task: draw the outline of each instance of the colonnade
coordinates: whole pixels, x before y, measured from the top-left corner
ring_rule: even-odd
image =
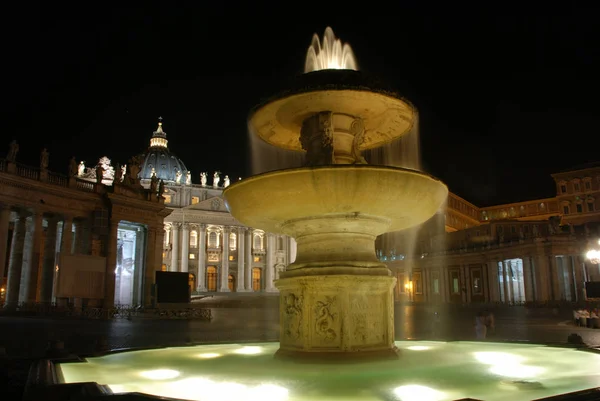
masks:
[[[396,298],[419,302],[444,302],[470,304],[484,302],[514,304],[526,302],[541,302],[562,301],[579,302],[585,299],[584,282],[599,280],[598,266],[588,264],[581,255],[549,255],[545,253],[532,253],[514,257],[490,256],[483,262],[462,262],[458,260],[432,261],[425,265],[412,266],[407,262],[390,263],[398,278]]]
[[[264,275],[264,283],[261,287],[261,291],[268,292],[276,292],[273,282],[278,276],[279,272],[295,259],[296,244],[293,239],[245,227],[217,225],[198,223],[169,222],[165,224],[166,251],[163,261],[169,271],[178,272],[189,272],[194,274],[196,278],[196,291],[201,293],[209,291],[226,292],[243,292],[256,291],[253,281],[253,268],[259,268]],[[218,267],[218,283],[217,288],[209,288],[207,284],[207,269],[208,265]],[[235,288],[229,288],[229,275],[235,276]],[[194,233],[194,240],[190,242],[191,234]],[[190,260],[195,262],[190,268]],[[211,239],[210,235],[216,236]],[[235,244],[230,243],[235,240]]]
[[[0,266],[8,266],[6,289],[4,300],[4,306],[9,309],[16,309],[20,304],[43,303],[51,303],[54,299],[55,279],[60,255],[76,253],[81,254],[88,254],[92,253],[91,222],[89,218],[76,218],[70,215],[62,215],[24,208],[17,208],[6,205],[0,205],[0,240]],[[71,235],[75,228],[75,238]],[[12,234],[9,240],[12,224]]]

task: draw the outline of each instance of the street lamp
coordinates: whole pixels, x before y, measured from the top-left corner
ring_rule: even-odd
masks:
[[[593,264],[600,264],[600,250],[596,249],[590,249],[586,254],[586,258]],[[598,242],[599,246],[600,244],[600,239]]]

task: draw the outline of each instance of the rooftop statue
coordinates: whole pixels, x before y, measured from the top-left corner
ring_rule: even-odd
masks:
[[[16,140],[14,140],[10,143],[9,147],[9,151],[7,155],[7,160],[10,162],[16,162],[16,160],[17,154],[19,150],[19,146]]]

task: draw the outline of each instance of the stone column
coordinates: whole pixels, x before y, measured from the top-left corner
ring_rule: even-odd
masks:
[[[179,245],[179,233],[180,223],[173,223],[172,226],[171,239],[172,243],[171,252],[171,265],[168,271],[175,272],[179,271],[178,267]]]
[[[65,255],[71,255],[73,252],[73,235],[72,231],[73,227],[73,216],[65,216],[62,225],[61,232],[60,247],[59,270],[55,273],[54,284],[55,282],[55,287],[53,292],[56,293],[59,288],[59,284],[62,265],[61,264],[62,257]],[[57,298],[57,303],[61,306],[66,306],[69,298]]]
[[[170,247],[170,243],[172,234],[172,227],[171,223],[164,223],[161,237],[164,238],[160,248],[161,250],[161,270],[164,263],[167,267],[167,271],[170,263],[170,259],[172,255]]]
[[[115,293],[115,280],[116,278],[115,271],[117,264],[117,251],[118,225],[119,221],[110,219],[109,234],[107,239],[106,254],[106,265],[104,283],[104,295],[103,308],[108,309],[114,307]]]
[[[550,287],[551,300],[560,300],[560,296],[559,277],[558,273],[557,258],[553,255],[548,256],[548,269],[550,280],[551,289]]]
[[[488,261],[487,263],[488,277],[490,297],[490,301],[494,302],[498,302],[500,300],[499,295],[498,267],[498,263],[495,261]]]
[[[199,227],[198,259],[197,285],[197,292],[207,292],[206,283],[206,224],[202,223]]]
[[[297,253],[297,244],[295,239],[291,237],[288,237],[288,265],[295,262]]]
[[[26,231],[26,223],[27,217],[25,213],[20,212],[15,219],[10,253],[5,306],[8,309],[15,309],[18,305],[23,259],[23,254]]]
[[[548,257],[543,254],[538,254],[533,258],[534,264],[534,268],[536,277],[536,281],[539,285],[537,286],[538,292],[538,301],[547,301],[551,300],[550,281],[549,266]]]
[[[562,300],[571,301],[575,301],[575,295],[573,292],[572,272],[571,268],[570,263],[568,263],[567,257],[561,255],[556,257],[557,269],[557,275],[559,286],[559,294],[558,299]],[[569,297],[566,297],[568,293]]]
[[[529,255],[522,258],[523,264],[524,285],[525,289],[525,300],[528,302],[536,301],[535,286],[533,278],[533,273]]]
[[[136,269],[143,268],[143,276],[144,274],[142,299],[137,301],[138,304],[142,304],[149,307],[152,303],[152,287],[155,281],[156,271],[160,271],[162,268],[162,254],[164,242],[164,230],[163,225],[159,224],[156,226],[149,226],[146,232],[146,251],[145,266],[136,266]],[[139,258],[141,263],[143,259]]]
[[[83,219],[75,221],[75,254],[82,254],[86,255],[90,254],[91,246],[91,236],[90,223],[88,219]]]
[[[61,232],[61,247],[60,252],[65,255],[71,255],[73,250],[72,232],[73,218],[70,216],[66,216],[63,221],[63,224]]]
[[[238,260],[237,261],[237,291],[242,292],[246,291],[245,284],[245,238],[246,228],[241,227],[238,228],[237,249]]]
[[[421,270],[422,288],[422,293],[423,301],[427,303],[430,299],[429,292],[429,268],[424,266],[423,266]]]
[[[574,273],[576,301],[585,300],[585,294],[584,290],[585,284],[585,279],[583,270],[580,263],[578,263],[576,256],[568,256],[569,261],[571,268]]]
[[[504,296],[503,303],[508,304],[510,299],[509,296],[509,291],[507,278],[508,274],[507,270],[507,263],[504,259],[502,262],[502,270],[503,284]]]
[[[37,295],[37,287],[41,253],[41,243],[43,227],[42,228],[43,215],[40,211],[36,211],[30,218],[26,235],[23,256],[23,264],[21,276],[21,282],[19,298],[19,302],[30,303],[35,303]]]
[[[274,267],[275,238],[274,235],[270,233],[266,233],[267,241],[266,257],[265,270],[265,292],[274,292],[275,290],[273,285],[274,275],[273,273]]]
[[[450,293],[449,280],[449,274],[446,265],[442,264],[440,270],[440,288],[441,296],[442,300],[444,303],[449,302]],[[401,285],[401,283],[397,283],[396,285]]]
[[[249,291],[253,291],[252,284],[252,270],[253,262],[252,247],[253,233],[252,229],[247,228],[246,232],[244,249],[245,255],[245,276],[244,274],[245,282],[245,288]]]
[[[4,205],[0,205],[0,272],[3,272],[6,265],[8,238],[8,233],[11,213],[10,208]],[[0,274],[0,286],[2,286],[3,278],[4,280],[3,274]]]
[[[188,269],[189,263],[189,254],[190,228],[188,223],[182,223],[182,232],[181,255],[181,265],[180,272],[188,272],[189,268]]]
[[[40,302],[45,303],[50,303],[52,300],[52,295],[55,271],[56,244],[58,221],[57,216],[52,216],[47,220],[48,224],[44,245],[43,258],[41,276]]]
[[[229,292],[228,284],[229,268],[229,227],[223,227],[223,238],[222,245],[223,249],[222,256],[222,260],[220,272],[220,292]]]
[[[467,265],[461,265],[461,268],[460,268],[463,280],[463,286],[465,290],[462,296],[463,302],[467,304],[471,302],[471,292],[472,292],[470,280],[470,271]]]

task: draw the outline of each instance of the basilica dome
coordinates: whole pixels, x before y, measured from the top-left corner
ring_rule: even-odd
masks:
[[[154,132],[150,141],[150,145],[144,157],[139,176],[141,180],[150,180],[154,172],[158,179],[170,184],[177,183],[185,184],[188,170],[182,160],[169,151],[167,144],[166,134],[163,130],[162,125],[162,118],[159,118],[158,127]],[[178,182],[178,175],[180,178]]]

